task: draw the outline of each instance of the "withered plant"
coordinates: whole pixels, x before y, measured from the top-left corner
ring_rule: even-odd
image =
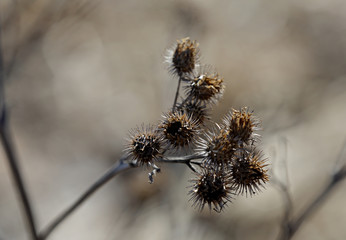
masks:
[[[54,230],[89,197],[115,176],[124,171],[135,168],[141,168],[145,171],[149,171],[149,182],[153,184],[155,175],[162,170],[157,166],[164,166],[164,163],[177,163],[186,165],[191,171],[193,176],[188,185],[189,189],[187,198],[198,211],[202,211],[206,207],[219,213],[240,195],[252,196],[261,191],[269,179],[268,163],[263,152],[258,145],[260,138],[258,131],[260,127],[260,122],[248,108],[232,109],[226,114],[221,123],[214,123],[211,118],[211,113],[224,93],[226,87],[220,74],[208,65],[202,65],[200,61],[200,52],[198,43],[187,38],[179,40],[172,48],[167,51],[166,62],[173,77],[173,81],[177,81],[177,88],[172,108],[167,111],[157,123],[144,124],[140,127],[135,127],[131,130],[124,148],[124,153],[120,160],[111,167],[67,208],[59,214],[44,229],[38,229],[29,194],[21,173],[10,127],[9,114],[5,96],[5,78],[11,74],[16,64],[17,54],[24,58],[50,26],[66,12],[75,18],[77,12],[82,16],[92,9],[95,3],[82,5],[76,9],[72,6],[76,1],[67,1],[57,10],[57,5],[48,1],[46,10],[43,14],[38,16],[31,31],[24,32],[16,43],[17,47],[10,58],[4,64],[2,51],[6,49],[2,44],[4,29],[15,24],[25,7],[16,8],[18,1],[12,1],[14,6],[0,20],[0,137],[4,152],[23,211],[29,238],[33,240],[46,240]],[[279,239],[286,240],[291,239],[309,217],[323,204],[333,191],[346,177],[346,166],[345,162],[346,142],[327,183],[305,208],[297,213],[294,208],[288,182],[287,165],[285,176],[278,177],[272,172],[271,182],[281,190],[285,206]],[[33,4],[39,4],[43,1],[33,1]]]
[[[30,203],[19,171],[8,131],[3,91],[1,86],[1,137],[13,170],[13,174],[21,196],[32,238],[36,240],[46,239],[52,231],[92,194],[116,175],[125,170],[141,167],[149,171],[149,182],[153,184],[155,175],[161,171],[157,163],[174,163],[185,164],[192,172],[194,177],[190,182],[189,197],[191,201],[191,205],[201,212],[207,204],[209,211],[221,212],[239,195],[252,196],[260,191],[269,180],[267,163],[263,153],[259,148],[258,143],[260,139],[258,132],[260,128],[260,122],[248,108],[232,109],[225,116],[222,123],[216,123],[212,121],[210,113],[216,106],[226,87],[220,74],[208,66],[201,65],[199,44],[187,38],[182,38],[168,52],[166,59],[174,80],[177,80],[177,88],[172,108],[167,111],[157,123],[145,124],[130,131],[129,136],[125,145],[123,157],[115,164],[67,209],[55,218],[51,224],[40,232],[37,231]]]

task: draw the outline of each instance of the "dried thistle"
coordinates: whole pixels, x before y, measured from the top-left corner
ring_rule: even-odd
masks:
[[[156,131],[137,131],[130,142],[127,151],[139,165],[150,165],[154,169],[149,175],[149,182],[153,183],[153,176],[161,170],[155,164],[154,160],[166,162],[186,164],[197,176],[193,181],[192,190],[188,192],[193,201],[192,205],[201,211],[207,203],[209,208],[219,212],[232,200],[232,196],[236,194],[246,194],[251,196],[260,190],[269,179],[266,169],[267,165],[260,152],[255,150],[255,145],[259,136],[256,132],[259,128],[260,123],[246,107],[237,110],[233,109],[229,114],[225,116],[221,125],[215,124],[215,129],[208,131],[203,131],[202,127],[206,127],[205,121],[210,119],[208,111],[223,94],[225,88],[223,78],[209,67],[199,68],[197,63],[199,52],[198,43],[187,38],[179,40],[167,59],[173,72],[179,76],[179,81],[172,110],[164,115]],[[191,146],[194,146],[197,141],[197,147],[194,154],[183,156],[168,156],[168,153],[174,154],[177,150],[185,149],[192,150]],[[181,83],[185,85],[185,96],[180,104],[177,104],[179,96]],[[199,133],[203,133],[202,138]]]
[[[131,136],[127,145],[126,151],[129,157],[136,161],[137,164],[141,166],[144,165],[148,166],[153,164],[154,161],[162,156],[162,139],[158,132],[153,130],[152,126],[146,127],[145,129],[143,125],[141,128],[137,128],[134,130],[132,130]]]
[[[239,145],[249,144],[251,140],[255,140],[259,135],[253,132],[260,129],[259,127],[260,123],[257,119],[253,117],[252,112],[249,112],[247,108],[245,107],[240,110],[231,109],[233,110],[225,117],[223,121],[225,126],[228,130],[229,139],[230,138],[234,140],[241,144]]]
[[[255,150],[248,151],[244,150],[240,152],[238,158],[234,161],[232,166],[231,171],[233,181],[232,186],[238,194],[249,194],[251,196],[257,192],[255,191],[260,191],[260,187],[263,187],[266,182],[269,181],[269,177],[267,173],[268,170],[265,168],[269,165],[266,163],[266,159],[262,159],[262,153]]]
[[[216,125],[217,126],[216,130],[210,131],[204,135],[206,138],[200,138],[198,142],[198,147],[197,151],[201,153],[201,155],[206,157],[203,160],[204,165],[208,166],[212,166],[215,168],[228,168],[230,165],[237,147],[234,142],[232,142],[228,137],[226,129],[221,129],[220,126]]]
[[[186,92],[189,98],[199,101],[211,103],[215,103],[222,95],[224,90],[223,79],[218,73],[207,68],[203,69],[201,73],[196,74],[193,78],[189,79],[188,85],[186,87]]]
[[[199,44],[195,41],[191,41],[189,37],[178,40],[177,39],[177,44],[174,49],[175,50],[170,50],[168,51],[168,55],[166,60],[170,65],[171,71],[181,77],[186,74],[192,73],[196,66],[198,61],[199,55],[199,50],[198,46]]]
[[[198,125],[202,125],[208,120],[210,120],[208,109],[207,110],[206,105],[196,101],[188,101],[188,102],[181,104],[177,107],[177,110],[188,115],[190,115],[193,120],[195,120]]]
[[[171,146],[176,149],[179,148],[186,147],[193,143],[199,130],[198,131],[199,126],[196,121],[191,118],[192,117],[185,113],[179,112],[170,112],[165,115],[163,120],[159,126],[159,129],[169,146]]]
[[[227,203],[231,201],[232,197],[231,198],[232,191],[230,174],[226,171],[215,170],[211,168],[205,168],[207,169],[202,169],[202,173],[197,173],[197,179],[191,180],[193,182],[192,189],[189,193],[191,195],[190,202],[192,199],[193,203],[192,206],[197,207],[200,211],[204,209],[205,204],[208,204],[210,210],[213,204],[215,211],[220,212]]]

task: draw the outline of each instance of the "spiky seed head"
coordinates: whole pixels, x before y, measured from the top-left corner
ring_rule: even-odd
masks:
[[[141,128],[137,128],[133,130],[129,139],[126,150],[129,157],[136,161],[137,164],[141,166],[143,165],[150,166],[154,161],[162,156],[162,139],[158,132],[153,130],[153,126],[148,126],[146,129],[143,125]]]
[[[227,136],[227,131],[221,128],[217,124],[215,129],[204,134],[203,138],[199,138],[197,152],[200,152],[202,156],[205,156],[202,163],[206,166],[211,166],[215,168],[219,168],[221,169],[225,168],[229,168],[232,161],[234,157],[234,154],[237,149],[237,145]]]
[[[266,163],[266,159],[262,159],[262,153],[255,150],[248,151],[246,150],[242,150],[238,157],[233,163],[231,170],[232,177],[233,181],[232,185],[237,194],[244,194],[252,196],[254,194],[258,191],[260,191],[260,187],[264,187],[264,184],[269,181],[269,177],[267,173],[268,170],[265,168],[269,165]]]
[[[192,72],[195,68],[197,64],[199,56],[199,50],[198,46],[199,44],[195,41],[191,41],[189,37],[178,40],[177,39],[177,43],[174,49],[175,50],[170,50],[166,61],[171,65],[171,71],[179,76],[183,76]]]
[[[223,78],[219,76],[217,72],[212,71],[207,69],[208,70],[202,70],[202,72],[189,79],[189,82],[186,88],[187,95],[193,99],[200,101],[214,103],[222,96],[224,89]]]
[[[208,111],[205,105],[200,102],[194,101],[189,101],[183,104],[179,105],[178,104],[177,110],[188,115],[190,115],[192,119],[196,121],[197,124],[201,125],[205,123],[206,121],[210,119]]]
[[[211,168],[203,168],[201,173],[197,173],[197,178],[190,181],[193,182],[192,189],[189,193],[190,197],[191,196],[190,200],[194,201],[192,205],[202,211],[205,205],[208,204],[210,211],[213,205],[215,211],[219,212],[230,202],[232,198],[231,196],[232,192],[231,183],[231,179],[230,175],[227,171],[223,171],[215,170]]]
[[[159,130],[162,134],[168,145],[176,149],[188,146],[195,141],[196,136],[198,133],[198,129],[199,127],[196,121],[193,120],[190,116],[185,113],[179,112],[169,112],[168,114],[164,115],[164,119],[159,126]]]
[[[242,145],[247,144],[249,144],[251,140],[255,140],[259,135],[255,133],[254,132],[254,131],[259,130],[259,125],[260,125],[259,121],[255,118],[253,117],[253,113],[248,111],[249,110],[245,107],[240,110],[231,109],[233,110],[224,118],[223,122],[224,122],[225,126],[228,130],[228,134],[231,139],[233,139]]]

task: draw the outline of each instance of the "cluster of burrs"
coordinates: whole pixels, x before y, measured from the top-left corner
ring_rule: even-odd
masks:
[[[262,153],[256,146],[260,137],[256,132],[259,128],[260,123],[246,107],[237,110],[233,109],[225,116],[221,124],[213,123],[210,118],[210,112],[221,97],[225,88],[223,78],[209,66],[201,66],[199,60],[199,44],[195,41],[191,41],[188,37],[177,41],[172,49],[168,51],[167,61],[173,76],[178,78],[178,87],[172,110],[164,114],[162,120],[156,125],[143,126],[132,131],[126,149],[128,159],[138,166],[146,166],[153,170],[149,174],[149,181],[153,183],[153,176],[161,170],[156,164],[162,162],[184,163],[195,173],[196,178],[191,180],[192,185],[189,193],[195,207],[202,210],[206,204],[219,213],[236,195],[252,195],[259,191],[269,179],[266,169],[267,165]],[[183,95],[179,93],[182,84],[185,91]]]

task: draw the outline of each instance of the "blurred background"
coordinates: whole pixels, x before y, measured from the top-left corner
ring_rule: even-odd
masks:
[[[274,0],[167,1],[113,0],[0,0],[2,36],[2,46],[6,70],[6,97],[11,116],[11,128],[21,167],[40,229],[70,204],[94,181],[121,156],[130,129],[145,123],[156,124],[173,103],[177,80],[169,74],[164,63],[165,51],[179,39],[187,36],[200,42],[201,63],[212,64],[225,79],[226,89],[224,96],[212,113],[213,120],[219,122],[230,109],[248,106],[261,120],[263,125],[261,148],[271,164],[272,172],[278,179],[283,178],[287,169],[289,179],[288,183],[294,204],[293,215],[297,214],[308,205],[326,183],[346,140],[346,2],[342,0]],[[152,185],[148,184],[148,169],[136,169],[119,175],[100,190],[53,232],[49,239],[81,239],[85,240],[140,239],[276,239],[279,234],[285,203],[280,190],[271,183],[259,194],[250,198],[240,196],[221,214],[205,211],[201,213],[192,208],[187,195],[192,174],[185,166],[162,165],[162,171]],[[293,239],[346,239],[346,209],[343,204],[346,194],[344,181],[330,195],[325,203],[301,227]],[[24,225],[3,149],[0,147],[0,239],[27,239]]]

